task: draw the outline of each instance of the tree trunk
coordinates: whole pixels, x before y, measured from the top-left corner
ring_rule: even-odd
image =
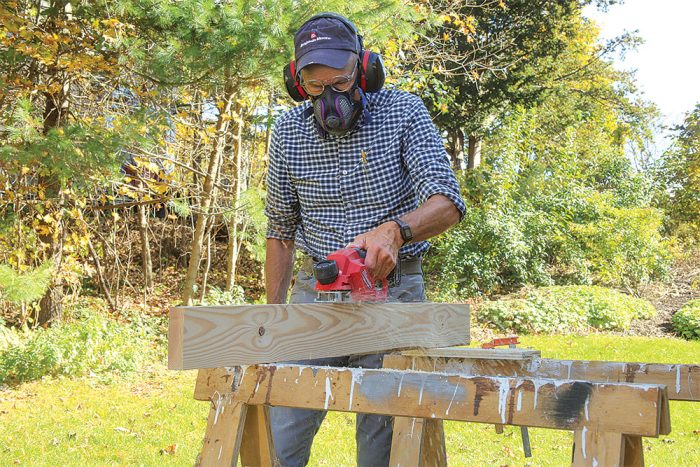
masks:
[[[233,167],[233,176],[235,185],[234,198],[231,202],[233,209],[233,215],[228,225],[227,266],[226,283],[225,285],[226,291],[232,291],[235,284],[236,271],[236,267],[240,249],[239,234],[239,225],[240,221],[239,208],[240,210],[239,202],[243,187],[244,180],[242,166],[242,155],[243,151],[242,136],[243,125],[242,110],[241,106],[237,104],[236,111],[239,117],[237,124],[237,129],[234,144],[234,149],[235,155]]]
[[[206,260],[204,272],[203,274],[202,285],[200,292],[200,302],[204,302],[206,296],[206,292],[208,283],[208,277],[211,266],[211,257],[212,253],[211,248],[211,241],[212,231],[214,223],[214,217],[210,222],[210,226],[206,232]]]
[[[462,157],[464,142],[464,133],[460,128],[455,129],[449,130],[449,138],[450,142],[449,151],[452,167],[455,170],[462,170]]]
[[[98,283],[108,304],[111,311],[116,314],[117,310],[116,306],[112,298],[107,285],[98,255],[91,240],[88,235],[88,248],[92,258],[95,265]]]
[[[210,209],[215,199],[215,180],[222,157],[234,95],[233,83],[227,71],[223,105],[219,110],[214,141],[209,160],[208,168],[200,200],[199,212],[197,216],[193,237],[190,250],[191,252],[186,276],[183,288],[182,302],[186,305],[191,305],[194,292],[194,286],[198,273],[207,222],[210,216]]]
[[[481,136],[473,133],[469,135],[468,148],[468,158],[467,169],[473,169],[479,167],[481,162],[481,150],[482,140]]]
[[[46,326],[62,319],[62,307],[63,289],[60,277],[60,270],[62,261],[64,228],[60,213],[63,205],[60,180],[53,174],[38,176],[38,183],[44,186],[46,198],[56,201],[44,217],[52,217],[56,220],[46,224],[42,230],[48,233],[38,236],[41,241],[49,245],[45,257],[53,262],[54,272],[51,283],[45,294],[40,301],[40,307],[37,317],[37,325]],[[50,74],[54,79],[62,80],[63,84],[57,93],[44,93],[45,103],[43,115],[43,131],[44,135],[63,124],[68,116],[70,83],[67,77],[59,75],[59,71],[51,70]],[[54,18],[50,18],[44,27],[48,30],[56,29]],[[57,9],[56,15],[63,15],[64,11]],[[65,9],[65,3],[61,6]]]
[[[141,241],[142,271],[143,269],[144,288],[147,293],[153,292],[153,281],[152,262],[150,250],[150,244],[148,232],[148,219],[146,209],[146,205],[142,204],[138,206],[139,224],[139,232]]]

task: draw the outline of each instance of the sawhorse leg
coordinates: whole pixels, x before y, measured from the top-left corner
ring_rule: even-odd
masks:
[[[392,444],[390,462],[390,466],[394,467],[447,466],[443,421],[438,419],[428,419],[408,417],[396,417],[394,420]]]
[[[574,431],[574,443],[572,461],[572,466],[592,466],[639,467],[644,466],[642,438],[638,436],[633,436],[617,433],[610,433],[584,430]]]
[[[240,454],[241,465],[245,467],[252,466],[278,466],[270,428],[269,413],[269,407],[261,405],[248,405],[238,401],[231,401],[230,394],[222,395],[215,391],[211,398],[212,406],[209,413],[203,447],[197,461],[197,465],[206,466],[236,466]],[[215,370],[200,370],[198,381],[206,381],[208,376],[216,377]]]

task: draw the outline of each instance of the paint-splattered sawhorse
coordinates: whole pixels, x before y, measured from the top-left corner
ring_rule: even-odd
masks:
[[[435,372],[450,372],[473,376],[494,376],[531,379],[540,383],[535,389],[535,401],[544,393],[561,394],[557,381],[575,381],[598,384],[619,383],[638,383],[665,386],[670,400],[700,402],[700,364],[660,364],[602,361],[562,360],[540,358],[539,351],[524,349],[497,349],[489,350],[465,348],[445,348],[441,349],[411,350],[388,355],[384,361],[385,366]],[[610,465],[639,466],[644,465],[641,437],[628,431],[610,433],[589,423],[574,430],[573,465]],[[398,463],[403,455],[415,457],[415,450],[419,450],[424,465],[441,465],[445,460],[444,435],[441,420],[425,420],[419,422],[425,427],[420,434],[422,442],[413,438],[402,440],[403,449],[394,451],[394,460]],[[394,443],[408,432],[407,426],[415,424],[412,419],[396,419]],[[621,414],[621,421],[632,424],[635,417],[639,417],[633,405],[625,404],[626,412]],[[660,411],[660,434],[669,433],[668,411]],[[401,461],[402,466],[417,465]],[[599,451],[600,455],[590,455],[595,451]]]
[[[462,352],[468,349],[441,349],[442,356],[393,354],[385,358],[385,369],[367,369],[289,365],[258,365],[225,369],[200,370],[194,398],[211,402],[203,449],[199,459],[201,465],[236,465],[239,455],[243,466],[274,465],[275,461],[267,411],[268,405],[392,415],[396,416],[391,465],[446,465],[442,420],[449,420],[570,430],[583,434],[576,445],[575,465],[631,465],[633,448],[625,448],[623,439],[627,439],[641,448],[641,436],[653,437],[671,432],[666,385],[622,382],[597,382],[544,377],[476,375],[451,367],[469,359],[459,356],[445,357],[445,352]],[[520,365],[535,361],[519,359]]]

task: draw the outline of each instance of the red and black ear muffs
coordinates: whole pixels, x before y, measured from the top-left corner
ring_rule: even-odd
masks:
[[[355,26],[350,20],[339,14],[328,12],[324,12],[313,16],[307,22],[320,18],[333,18],[343,23],[357,38],[357,49],[360,61],[359,64],[359,73],[357,79],[357,85],[365,92],[377,92],[383,87],[386,75],[384,66],[380,55],[364,49],[362,36],[358,32]],[[283,68],[283,76],[286,88],[293,100],[300,102],[309,97],[297,79],[298,74],[295,65],[295,61],[292,61]]]
[[[363,50],[360,55],[359,72],[357,80],[358,87],[367,92],[377,92],[383,87],[386,75],[384,66],[380,55],[371,51]],[[297,78],[297,71],[295,67],[295,61],[292,61],[283,68],[283,75],[286,89],[293,100],[300,102],[310,97],[303,88]]]

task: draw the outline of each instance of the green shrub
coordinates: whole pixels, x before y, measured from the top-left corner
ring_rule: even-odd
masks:
[[[128,372],[138,369],[143,363],[154,357],[156,348],[153,344],[153,327],[142,321],[129,324],[121,324],[100,315],[93,315],[77,321],[61,324],[45,329],[41,328],[27,333],[20,339],[13,342],[4,350],[0,346],[0,383],[29,381],[46,376],[68,375],[73,376],[111,371]]]
[[[20,333],[13,328],[7,327],[5,321],[0,317],[0,352],[1,352],[10,347],[18,345],[21,341],[21,337]]]
[[[479,308],[477,317],[478,321],[505,331],[511,331],[521,333],[554,333],[582,331],[588,328],[603,330],[623,330],[628,329],[633,319],[649,319],[657,312],[651,303],[619,292],[615,290],[596,286],[555,286],[536,289],[526,292],[515,298],[509,298],[498,301],[487,302]]]
[[[685,304],[673,315],[672,320],[673,327],[676,332],[687,339],[700,339],[700,299],[690,301]]]
[[[232,291],[227,291],[214,286],[209,287],[206,297],[200,302],[197,304],[204,306],[231,305],[245,303],[245,297],[243,288],[239,285],[235,285]]]
[[[668,244],[661,235],[661,212],[649,207],[614,207],[615,199],[609,194],[601,194],[590,188],[564,187],[555,193],[536,193],[531,196],[508,200],[512,193],[499,194],[498,189],[477,178],[478,189],[495,190],[488,197],[468,206],[464,219],[454,228],[432,241],[434,247],[428,257],[426,269],[430,275],[431,286],[445,294],[445,298],[460,299],[481,295],[504,293],[529,285],[535,286],[596,284],[614,287],[633,287],[666,277],[672,259]],[[471,198],[468,190],[465,198]],[[469,174],[468,179],[478,176]]]

